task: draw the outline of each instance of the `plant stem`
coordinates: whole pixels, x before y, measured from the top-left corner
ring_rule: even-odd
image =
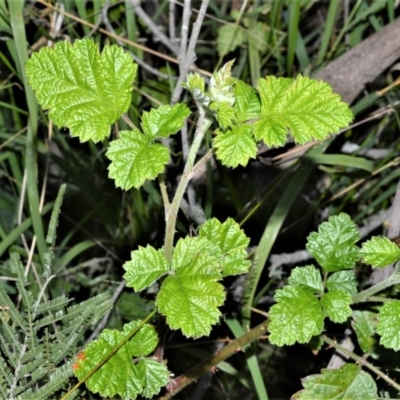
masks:
[[[342,353],[346,355],[356,361],[359,365],[364,366],[373,372],[392,386],[400,392],[400,385],[389,377],[387,374],[385,374],[376,367],[367,361],[363,358],[348,350],[336,342],[325,335],[321,335],[322,340]]]
[[[250,330],[242,336],[232,341],[227,345],[212,355],[173,380],[167,388],[170,392],[160,398],[160,400],[167,400],[169,399],[191,383],[199,378],[203,374],[210,371],[215,371],[215,368],[218,364],[239,351],[242,351],[243,347],[264,335],[268,324],[268,320],[265,320],[264,322]]]
[[[199,118],[197,122],[197,127],[194,135],[194,139],[190,149],[184,171],[179,183],[175,194],[173,200],[167,210],[166,215],[166,229],[164,247],[164,252],[167,259],[170,262],[172,258],[174,238],[177,216],[179,210],[180,204],[188,184],[193,175],[195,168],[194,162],[201,143],[207,130],[211,124],[212,120],[206,116],[206,110],[200,105],[198,105],[199,114]]]

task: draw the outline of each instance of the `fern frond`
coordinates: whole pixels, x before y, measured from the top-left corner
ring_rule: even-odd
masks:
[[[6,385],[10,386],[12,381],[12,375],[10,370],[8,366],[3,357],[0,356],[0,393],[4,393],[2,391],[3,386]],[[1,397],[4,398],[6,397]]]
[[[51,300],[45,301],[38,306],[36,310],[36,315],[38,316],[47,312],[54,312],[62,310],[71,300],[66,297],[66,296],[63,295],[61,296]]]
[[[23,317],[14,305],[7,293],[5,291],[2,285],[0,285],[0,303],[4,310],[5,309],[13,323],[18,325],[18,327],[22,329],[25,334],[25,326]],[[1,312],[0,314],[0,318],[4,321],[4,317]]]

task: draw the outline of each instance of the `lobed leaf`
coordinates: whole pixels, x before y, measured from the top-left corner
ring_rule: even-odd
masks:
[[[313,139],[322,140],[346,126],[352,121],[353,115],[348,105],[340,100],[340,96],[332,92],[331,86],[327,83],[299,75],[296,79],[284,78],[277,78],[272,75],[258,81],[258,90],[261,101],[261,119],[255,123],[254,134],[257,140],[263,140],[268,146],[283,146],[286,142],[286,134],[291,133],[296,143],[304,143]]]
[[[159,392],[161,388],[168,383],[168,370],[163,364],[150,360],[143,359],[136,365],[134,358],[147,356],[154,350],[158,342],[157,332],[151,325],[143,325],[130,341],[125,344],[101,367],[87,379],[86,384],[89,390],[102,396],[109,397],[119,396],[126,399],[134,399],[139,395],[150,397]],[[141,321],[134,321],[125,325],[122,332],[106,329],[100,334],[99,338],[91,342],[84,351],[78,354],[74,369],[75,375],[80,379],[84,378],[88,373],[98,365],[111,350],[117,346],[139,325]]]
[[[314,232],[310,234],[308,238],[307,249],[325,271],[332,272],[344,269],[348,269],[353,267],[355,262],[359,259],[359,250],[355,243],[359,240],[360,235],[355,224],[347,214],[342,213],[337,216],[330,217],[328,221],[323,223],[319,226],[318,233]]]
[[[248,247],[250,241],[239,226],[232,218],[228,218],[223,224],[215,218],[211,218],[202,225],[199,232],[199,237],[207,239],[219,248],[223,256],[223,276],[234,275],[248,272],[251,263],[247,258],[246,248]]]
[[[360,255],[365,263],[373,266],[374,267],[379,267],[381,268],[396,262],[400,259],[400,248],[393,242],[389,239],[385,237],[373,237],[372,239],[367,241],[363,243],[360,251]]]
[[[123,276],[127,283],[127,287],[132,287],[137,292],[142,290],[149,286],[169,271],[168,263],[162,250],[157,250],[148,245],[146,248],[139,246],[139,250],[131,251],[131,261],[124,263],[123,267],[126,272]]]
[[[181,329],[184,336],[196,338],[210,333],[211,325],[218,322],[220,315],[218,308],[222,305],[225,299],[225,294],[223,286],[216,281],[221,278],[218,272],[218,264],[215,258],[207,254],[199,254],[198,257],[192,259],[191,263],[176,270],[174,275],[168,276],[164,281],[157,296],[156,304],[162,314],[166,316],[168,325],[173,329]]]
[[[210,110],[214,112],[217,122],[221,129],[226,129],[232,127],[233,122],[235,118],[235,111],[230,102],[222,101],[213,101],[209,106]]]
[[[153,109],[149,112],[143,112],[141,125],[144,133],[149,140],[153,140],[157,137],[167,137],[175,133],[183,127],[184,121],[190,114],[190,110],[184,103],[179,103],[172,106],[168,105],[161,106],[157,109]]]
[[[220,57],[226,56],[225,55],[234,50],[239,46],[246,42],[247,38],[246,32],[240,26],[227,23],[218,28],[217,45],[217,49]]]
[[[234,89],[234,93],[236,98],[235,107],[237,118],[237,123],[242,123],[247,121],[251,119],[260,118],[261,114],[261,103],[256,91],[249,85],[240,80],[235,83]]]
[[[130,131],[121,131],[119,139],[112,141],[107,151],[106,156],[112,161],[108,168],[110,178],[115,180],[116,187],[120,187],[126,191],[133,187],[138,188],[147,180],[155,179],[160,173],[164,171],[164,167],[169,159],[169,153],[167,148],[160,144],[156,143],[151,143],[138,129]]]
[[[269,314],[270,322],[268,329],[270,333],[270,342],[279,346],[287,345],[291,345],[296,342],[301,343],[307,343],[311,340],[312,336],[318,335],[322,332],[324,316],[319,301],[312,292],[299,286],[294,286],[288,285],[276,292],[276,296],[277,303],[271,307]]]
[[[335,290],[339,290],[344,292],[352,296],[356,294],[358,290],[357,289],[357,285],[358,285],[357,281],[355,277],[354,270],[343,270],[334,273],[329,276],[326,283],[326,288],[330,291]]]
[[[377,398],[377,388],[373,378],[367,373],[354,364],[344,364],[341,368],[331,370],[323,369],[321,375],[310,375],[303,379],[302,382],[304,389],[291,396],[293,400],[343,400],[347,399],[358,400],[373,400]]]
[[[246,166],[250,158],[255,158],[257,151],[256,143],[252,134],[252,127],[249,125],[241,125],[237,126],[234,126],[226,131],[217,131],[217,135],[213,141],[213,145],[216,149],[216,154],[218,159],[221,160],[224,165],[234,168],[239,165]]]
[[[299,286],[303,287],[307,289],[311,289],[314,293],[323,292],[324,289],[323,286],[320,272],[312,265],[308,265],[310,266],[298,267],[294,268],[291,272],[291,274],[288,281],[290,285],[295,286]]]
[[[388,348],[394,349],[397,352],[400,348],[400,337],[399,333],[400,329],[400,301],[392,301],[386,303],[380,307],[378,315],[377,332],[381,337],[380,344]]]
[[[84,39],[75,41],[73,45],[66,41],[59,41],[53,48],[43,47],[38,53],[34,53],[26,64],[26,72],[31,86],[35,92],[39,104],[45,109],[50,109],[49,116],[59,127],[68,127],[72,137],[79,137],[81,143],[90,140],[97,142],[102,140],[110,134],[110,126],[118,120],[128,109],[131,99],[132,84],[135,78],[138,66],[132,62],[132,58],[117,45],[106,46],[100,54],[98,45],[92,40]]]
[[[321,298],[321,304],[323,308],[324,314],[332,321],[336,323],[343,323],[351,316],[352,312],[350,306],[352,303],[352,299],[350,295],[342,291],[338,290],[334,290],[324,294]]]

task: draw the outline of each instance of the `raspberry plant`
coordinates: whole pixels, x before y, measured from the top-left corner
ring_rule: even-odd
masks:
[[[170,329],[179,330],[187,337],[196,338],[207,335],[219,320],[226,293],[221,281],[227,276],[247,273],[251,265],[246,252],[249,240],[236,222],[230,218],[222,222],[212,218],[199,227],[197,235],[174,240],[178,211],[188,184],[198,168],[214,155],[224,165],[229,167],[246,166],[250,159],[256,156],[258,143],[262,141],[269,146],[283,146],[291,135],[296,144],[325,139],[351,123],[352,112],[327,83],[300,76],[294,79],[268,76],[259,80],[256,89],[231,75],[233,60],[213,74],[208,85],[198,73],[189,74],[184,85],[193,98],[196,108],[195,113],[184,103],[165,105],[142,114],[140,127],[134,126],[124,113],[128,110],[137,67],[128,54],[116,45],[106,46],[101,53],[94,41],[86,39],[73,43],[59,42],[52,48],[43,48],[26,63],[26,73],[42,107],[49,110],[49,116],[57,126],[69,128],[71,136],[80,140],[98,142],[110,137],[112,125],[123,116],[132,129],[121,131],[110,140],[106,155],[110,161],[109,176],[123,191],[141,187],[147,180],[159,179],[164,205],[166,222],[164,246],[158,250],[150,245],[132,250],[130,259],[124,265],[126,285],[138,293],[157,282],[156,309],[143,321],[130,321],[121,332],[107,329],[78,354],[72,367],[80,385],[85,381],[88,389],[103,396],[133,399],[138,396],[153,397],[165,386],[172,394],[181,389],[190,380],[171,379],[171,374],[163,360],[150,356],[159,344],[156,329],[147,322],[156,314],[165,319]],[[384,238],[374,238],[358,247],[359,234],[356,226],[346,214],[341,214],[320,225],[319,232],[309,235],[307,248],[319,264],[294,268],[286,286],[276,292],[276,303],[270,310],[268,320],[227,346],[202,366],[212,366],[233,354],[234,350],[262,335],[268,325],[270,342],[280,346],[309,342],[317,336],[329,343],[330,339],[323,335],[325,319],[341,324],[351,318],[361,347],[366,353],[372,350],[371,338],[376,331],[384,347],[400,350],[398,313],[400,309],[399,301],[376,300],[375,294],[400,282],[397,270],[391,279],[359,293],[353,268],[361,260],[377,268],[400,260],[400,248]],[[376,386],[371,376],[351,363],[341,368],[304,379],[304,389],[293,396],[298,399],[343,397],[364,399],[376,397]],[[170,157],[170,150],[161,142],[178,132],[189,117],[196,120],[196,128],[183,172],[175,192],[170,198],[162,176]],[[212,147],[202,157],[198,156],[205,134],[214,123]],[[357,304],[371,299],[384,302],[372,311],[357,310]]]

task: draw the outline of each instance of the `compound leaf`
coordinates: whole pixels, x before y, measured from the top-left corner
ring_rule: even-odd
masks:
[[[122,114],[127,111],[131,100],[132,84],[135,78],[138,66],[132,62],[132,58],[119,47],[115,45],[105,46],[101,55],[98,46],[92,39],[75,40],[73,45],[66,41],[59,41],[53,48],[43,47],[38,53],[34,53],[26,64],[26,73],[40,105],[45,109],[50,109],[49,116],[57,126],[69,128],[71,136],[79,138],[81,142],[91,140],[97,142],[102,140],[110,134],[110,126],[118,120]]]
[[[218,28],[217,45],[218,54],[222,57],[228,53],[236,49],[237,47],[246,42],[247,38],[246,32],[240,26],[227,23]]]
[[[277,291],[275,295],[277,303],[271,307],[269,314],[270,322],[268,328],[270,332],[270,342],[279,346],[286,345],[291,345],[296,342],[301,343],[307,343],[311,340],[312,336],[318,335],[322,332],[324,316],[319,301],[312,292],[299,286],[293,286],[289,285]]]
[[[213,101],[209,106],[210,110],[212,110],[215,114],[216,119],[221,129],[226,129],[232,126],[233,121],[235,118],[235,111],[232,106],[231,102],[221,101]]]
[[[238,123],[242,123],[247,121],[251,119],[259,118],[261,115],[261,103],[256,91],[249,85],[238,79],[234,87],[234,92],[236,99],[235,105],[237,120]]]
[[[248,246],[250,241],[236,222],[232,218],[228,218],[223,224],[215,218],[207,220],[201,227],[199,233],[199,238],[207,238],[209,241],[218,246],[223,256],[223,276],[234,275],[247,272],[251,264],[247,257],[246,249]]]
[[[327,83],[299,75],[296,79],[280,78],[269,76],[258,81],[258,89],[261,101],[261,119],[255,123],[254,133],[257,140],[263,140],[268,146],[283,146],[286,142],[286,135],[290,132],[297,143],[304,143],[313,139],[325,139],[329,134],[336,133],[339,129],[348,125],[354,117],[347,103],[342,102],[339,95],[333,93],[331,86]]]
[[[347,214],[342,213],[337,216],[330,217],[328,221],[323,223],[319,226],[318,233],[314,232],[310,234],[308,238],[307,249],[325,271],[332,272],[344,269],[348,269],[353,267],[355,262],[359,259],[359,250],[355,243],[359,240],[360,235],[355,224]]]
[[[377,322],[377,314],[374,312],[363,310],[354,310],[352,317],[352,326],[357,336],[358,342],[361,348],[364,353],[369,353],[375,347],[376,341],[374,337],[376,332]]]
[[[218,159],[221,160],[224,165],[235,168],[239,165],[246,166],[250,158],[255,158],[257,151],[256,143],[252,134],[252,127],[249,125],[239,125],[225,131],[217,131],[217,135],[212,143],[216,149],[216,154]]]
[[[372,265],[374,267],[384,267],[393,263],[400,259],[400,248],[393,242],[389,239],[385,237],[373,237],[372,239],[367,241],[363,243],[360,251],[360,255],[365,263]]]
[[[377,331],[381,338],[379,343],[387,348],[395,349],[393,350],[398,351],[400,348],[400,337],[399,333],[400,329],[400,301],[392,301],[386,303],[380,307],[378,316]]]
[[[159,393],[160,389],[166,385],[169,381],[169,374],[167,369],[164,364],[161,363],[154,360],[146,359],[140,361],[137,365],[136,369],[142,385],[143,389],[141,396],[148,398],[153,398],[153,396]]]
[[[338,290],[333,290],[323,294],[321,300],[321,304],[323,308],[324,314],[334,322],[339,323],[345,322],[352,313],[350,306],[352,302],[352,299],[350,295],[342,291]]]
[[[353,364],[344,364],[341,368],[331,370],[323,369],[321,375],[310,375],[303,379],[302,382],[304,389],[293,395],[292,399],[297,400],[344,400],[348,399],[357,400],[372,400],[377,398],[377,387],[371,375],[363,371],[357,366]]]
[[[357,293],[357,283],[354,272],[353,270],[343,270],[334,273],[328,277],[326,284],[326,288],[330,291],[335,290],[339,290],[344,292],[350,295],[353,295]]]
[[[178,103],[173,106],[167,105],[162,106],[156,109],[153,109],[149,112],[143,112],[142,121],[141,125],[144,133],[149,140],[153,140],[157,137],[167,137],[175,133],[183,127],[184,121],[190,114],[189,108],[184,103]]]
[[[323,292],[323,286],[320,272],[312,265],[308,265],[310,266],[298,267],[294,268],[291,272],[291,274],[288,281],[290,285],[295,286],[301,286],[305,288],[310,289],[314,292]]]
[[[123,277],[126,281],[128,287],[132,287],[137,292],[143,290],[169,271],[168,263],[162,250],[157,250],[148,245],[145,249],[139,245],[139,249],[131,252],[131,260],[125,263],[123,267],[126,271]]]
[[[101,367],[87,379],[86,384],[89,390],[102,396],[109,397],[119,396],[126,399],[134,399],[139,395],[146,395],[159,392],[162,386],[168,384],[168,371],[164,365],[160,363],[153,369],[154,361],[144,360],[145,366],[135,364],[134,358],[143,357],[153,352],[158,342],[157,332],[151,325],[143,325],[130,341],[126,343]],[[111,350],[117,346],[139,325],[141,321],[134,321],[125,325],[122,332],[115,330],[104,330],[97,339],[93,341],[85,348],[84,352],[79,353],[73,368],[76,376],[81,379],[97,366]],[[149,368],[153,376],[150,383],[150,387],[144,387],[145,383],[149,383]]]
[[[156,303],[161,313],[166,316],[168,325],[173,329],[181,329],[184,336],[196,338],[210,333],[211,325],[219,321],[220,313],[218,307],[222,305],[225,299],[225,294],[223,286],[217,282],[220,277],[218,262],[216,258],[207,254],[200,254],[192,259],[192,263],[175,270],[175,275],[168,276],[164,281],[157,296]]]
[[[112,161],[108,168],[110,178],[115,180],[116,187],[120,187],[126,191],[133,187],[138,188],[147,180],[155,179],[159,173],[164,172],[164,165],[169,161],[169,153],[167,148],[160,144],[156,143],[151,143],[138,129],[130,131],[123,131],[119,132],[120,137],[110,143],[106,156]]]

